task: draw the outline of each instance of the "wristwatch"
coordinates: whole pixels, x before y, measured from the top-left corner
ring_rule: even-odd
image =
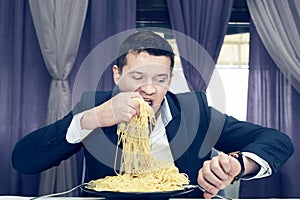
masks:
[[[233,184],[240,180],[240,179],[244,174],[245,168],[244,164],[243,157],[242,153],[240,151],[236,151],[236,152],[229,153],[229,157],[230,156],[237,159],[239,162],[241,166],[241,170],[239,174],[238,175],[234,177],[233,181],[230,183]]]

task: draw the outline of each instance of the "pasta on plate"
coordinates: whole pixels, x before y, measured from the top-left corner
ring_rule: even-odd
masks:
[[[150,153],[150,138],[149,136],[155,123],[155,115],[153,109],[144,100],[137,98],[134,99],[140,104],[140,116],[134,116],[129,123],[119,123],[117,131],[118,139],[117,148],[122,142],[122,151],[120,167],[120,172],[117,172],[116,168],[117,150],[116,151],[114,170],[115,169],[116,176],[107,176],[104,178],[90,181],[87,187],[94,190],[99,191],[128,192],[158,192],[179,190],[183,190],[183,185],[189,184],[189,180],[187,175],[179,172],[178,168],[172,163],[161,160],[157,160],[153,159]]]

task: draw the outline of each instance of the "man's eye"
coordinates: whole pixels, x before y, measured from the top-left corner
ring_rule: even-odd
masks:
[[[159,83],[166,83],[168,79],[168,77],[166,76],[159,76],[156,78],[156,82]]]
[[[142,80],[143,78],[143,76],[132,76],[133,79],[138,80]]]
[[[166,78],[161,78],[157,80],[159,81],[157,82],[161,83],[165,83],[166,82]]]

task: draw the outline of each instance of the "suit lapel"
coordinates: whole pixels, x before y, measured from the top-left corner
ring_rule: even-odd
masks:
[[[184,169],[188,163],[188,153],[187,149],[189,144],[188,145],[187,129],[185,119],[185,114],[178,109],[180,107],[176,106],[176,102],[169,96],[167,96],[169,106],[171,111],[172,117],[173,118],[169,123],[166,128],[166,132],[173,158],[175,162],[175,165],[179,168]]]

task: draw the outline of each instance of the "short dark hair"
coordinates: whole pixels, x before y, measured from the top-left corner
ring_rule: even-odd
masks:
[[[146,52],[151,55],[158,56],[166,56],[170,58],[171,63],[170,67],[172,71],[174,64],[174,55],[173,50],[171,46],[166,39],[151,31],[139,31],[127,37],[123,42],[120,47],[118,55],[117,64],[119,68],[120,72],[122,72],[123,66],[127,64],[127,54],[131,52],[135,53]]]

